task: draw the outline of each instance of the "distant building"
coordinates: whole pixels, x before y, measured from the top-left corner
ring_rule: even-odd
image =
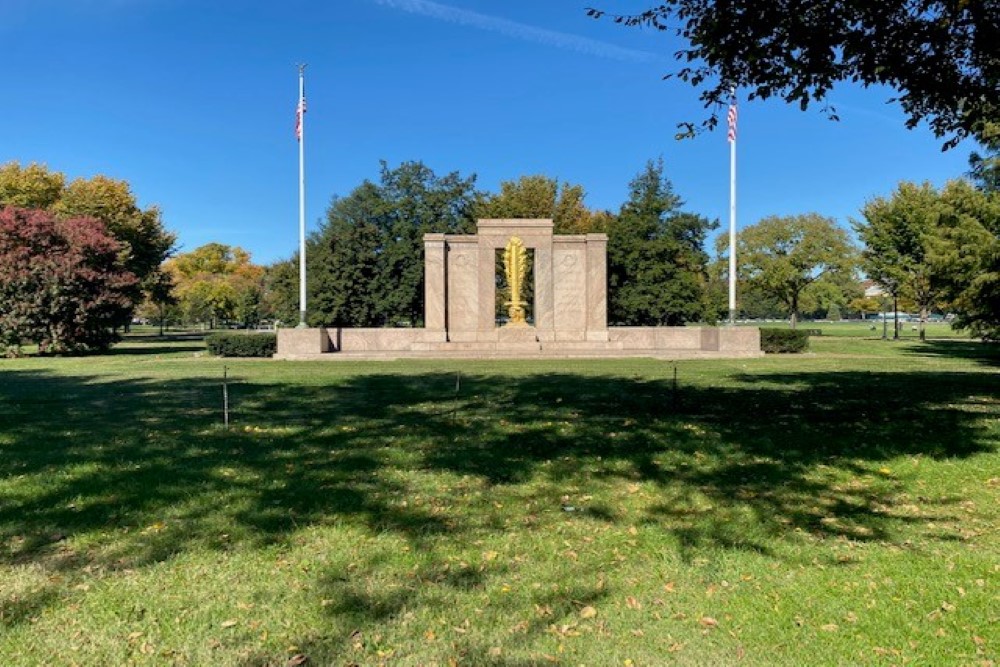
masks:
[[[865,298],[880,298],[886,295],[885,289],[874,281],[872,280],[864,280],[862,283]]]

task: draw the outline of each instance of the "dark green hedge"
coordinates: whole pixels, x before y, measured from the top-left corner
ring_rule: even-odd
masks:
[[[221,332],[208,335],[205,340],[210,353],[217,356],[230,357],[270,357],[276,352],[276,333],[255,333]]]
[[[761,350],[767,353],[798,353],[806,351],[809,346],[809,333],[805,330],[766,328],[760,328]]]

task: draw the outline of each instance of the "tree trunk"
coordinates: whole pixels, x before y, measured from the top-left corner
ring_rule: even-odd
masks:
[[[898,304],[898,300],[896,295],[894,293],[893,298],[893,304],[894,334],[893,339],[898,340],[900,336],[899,335]]]
[[[920,310],[919,334],[919,338],[922,342],[926,341],[926,332],[925,328],[928,315],[928,310],[927,306],[922,306]]]
[[[797,327],[798,294],[797,294],[792,297],[791,309],[790,322],[791,329],[796,329]]]

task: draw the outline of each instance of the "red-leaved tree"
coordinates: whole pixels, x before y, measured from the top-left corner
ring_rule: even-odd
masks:
[[[110,235],[102,222],[92,218],[79,217],[62,220],[45,211],[0,207],[0,342],[16,353],[25,343],[36,342],[41,352],[71,352],[106,349],[118,338],[115,329],[127,323],[138,292],[138,279],[123,267],[121,244]]]

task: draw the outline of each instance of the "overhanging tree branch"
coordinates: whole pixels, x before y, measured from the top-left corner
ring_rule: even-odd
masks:
[[[843,82],[888,86],[899,94],[888,101],[898,103],[908,117],[904,124],[910,129],[924,121],[949,149],[969,136],[982,139],[989,125],[1000,119],[1000,4],[994,0],[766,0],[669,0],[635,15],[613,14],[599,8],[588,8],[588,15],[631,27],[649,27],[672,34],[688,44],[674,53],[681,67],[666,75],[687,82],[700,91],[699,100],[713,113],[703,121],[678,123],[680,138],[717,127],[719,110],[727,104],[733,86],[746,91],[750,100],[778,97],[803,109],[820,102],[829,118],[837,119],[836,110],[824,101],[836,84]]]

